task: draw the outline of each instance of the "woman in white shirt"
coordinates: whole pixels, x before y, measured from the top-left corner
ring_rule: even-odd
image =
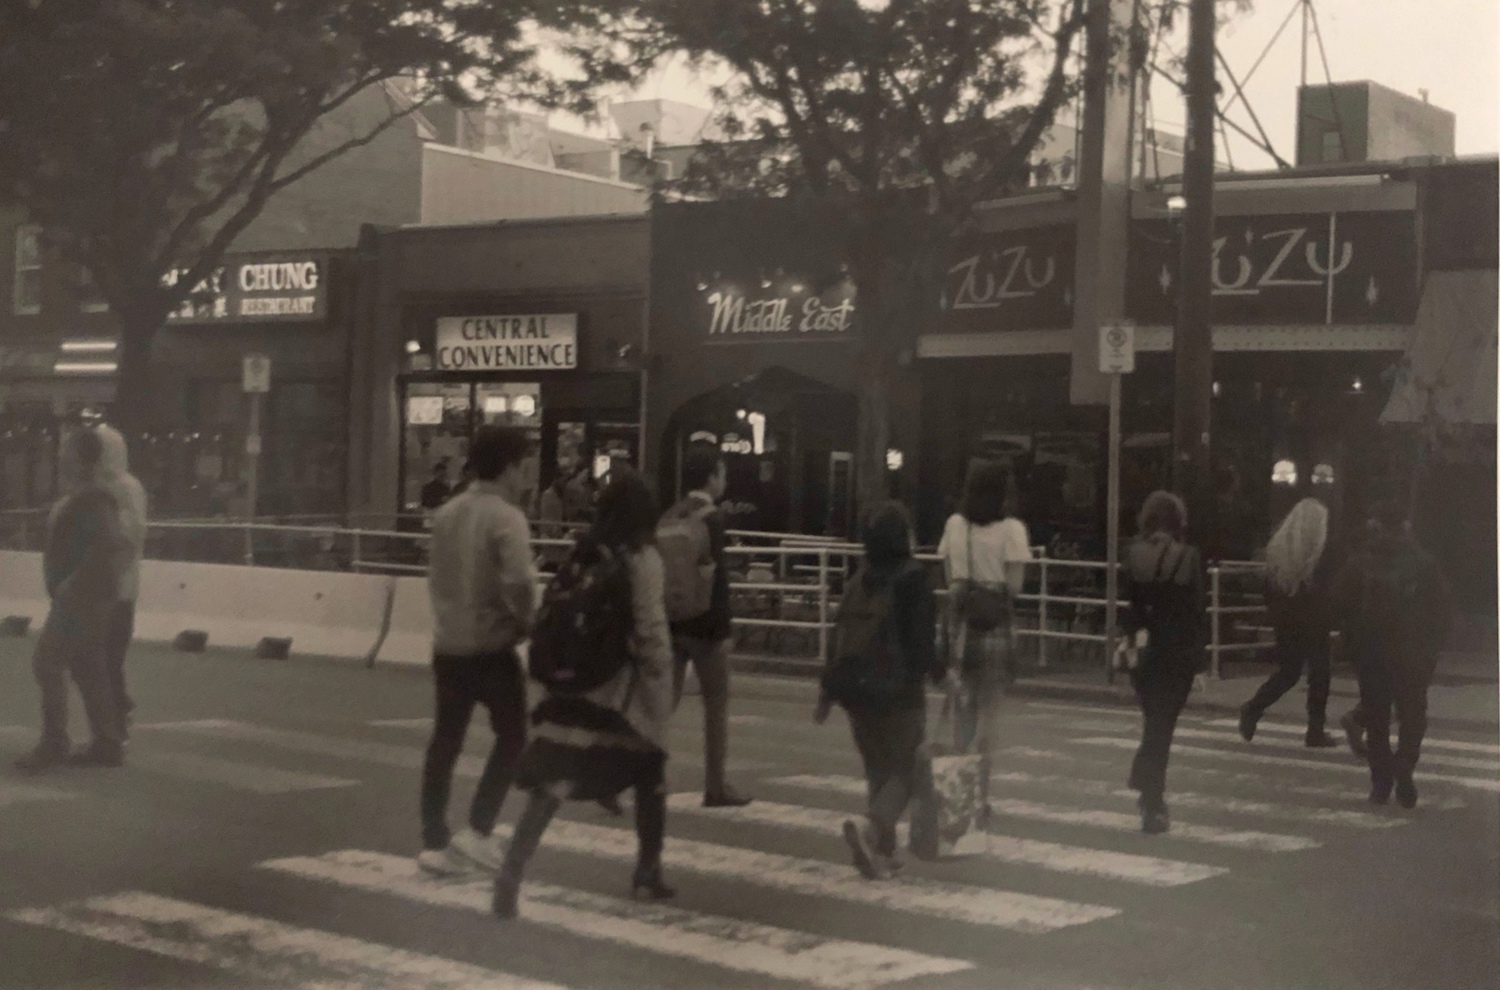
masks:
[[[947,629],[951,668],[959,670],[965,704],[958,705],[958,742],[963,745],[976,740],[976,751],[988,757],[997,735],[997,719],[1001,698],[1014,676],[1013,597],[1022,590],[1026,564],[1032,559],[1028,529],[1015,514],[1014,500],[1006,499],[1007,477],[1003,463],[978,460],[971,465],[960,510],[948,520],[937,552],[943,558],[949,591]],[[988,804],[988,779],[981,779],[981,796]]]

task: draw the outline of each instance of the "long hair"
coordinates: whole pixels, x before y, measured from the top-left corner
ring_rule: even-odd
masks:
[[[629,469],[617,469],[615,477],[598,497],[596,521],[585,538],[595,545],[623,547],[630,551],[638,551],[655,542],[655,530],[660,514],[657,501],[650,488],[638,473]]]
[[[966,480],[963,498],[958,511],[966,521],[975,526],[987,526],[1005,517],[1007,481],[1005,467],[1001,462],[993,460],[976,460],[971,464]]]
[[[1143,538],[1148,538],[1158,533],[1164,533],[1181,542],[1186,540],[1188,519],[1186,507],[1181,499],[1173,493],[1161,489],[1151,493],[1144,502],[1138,518],[1139,535]]]
[[[1266,554],[1267,577],[1282,593],[1290,595],[1309,582],[1323,554],[1327,540],[1328,510],[1315,498],[1307,497],[1298,502],[1288,514],[1267,545]]]
[[[862,533],[866,561],[872,571],[885,572],[893,570],[906,562],[912,555],[912,518],[903,503],[891,501],[874,506],[865,520]]]

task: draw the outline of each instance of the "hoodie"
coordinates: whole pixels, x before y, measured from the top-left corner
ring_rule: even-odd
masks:
[[[123,436],[111,426],[99,426],[96,430],[102,444],[102,457],[97,473],[98,485],[112,497],[118,509],[121,539],[116,557],[116,567],[119,583],[119,601],[135,602],[139,591],[140,563],[143,554],[147,527],[147,497],[141,482],[129,472],[127,447]]]

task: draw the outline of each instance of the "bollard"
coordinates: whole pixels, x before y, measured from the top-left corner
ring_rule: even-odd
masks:
[[[200,653],[205,650],[209,638],[206,632],[199,630],[182,630],[173,641],[174,649],[180,652]]]
[[[288,659],[291,645],[293,641],[291,637],[262,637],[257,644],[255,655],[257,659],[267,659],[284,660]]]
[[[251,528],[251,523],[247,522],[243,524],[244,542],[244,563],[248,566],[254,566],[255,562],[253,536],[253,532]]]
[[[357,529],[352,531],[352,553],[351,570],[355,573],[361,573],[362,551],[361,532]]]

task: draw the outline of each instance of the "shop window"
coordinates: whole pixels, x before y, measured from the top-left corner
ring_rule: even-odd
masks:
[[[18,315],[35,315],[41,312],[41,276],[42,260],[40,240],[41,227],[34,225],[24,225],[16,228],[15,243],[15,263],[13,293],[14,312]]]

